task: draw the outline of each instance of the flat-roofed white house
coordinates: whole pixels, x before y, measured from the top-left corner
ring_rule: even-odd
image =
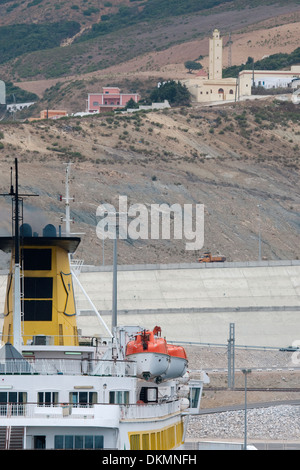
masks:
[[[293,87],[294,82],[300,79],[300,66],[292,66],[290,70],[244,70],[240,72],[239,77],[239,81],[240,93],[244,95],[245,88],[245,84],[250,82],[256,87],[260,86],[266,89],[280,88],[280,87],[284,88]]]

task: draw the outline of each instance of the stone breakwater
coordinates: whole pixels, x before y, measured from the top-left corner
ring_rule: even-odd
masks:
[[[265,408],[247,409],[247,437],[252,439],[289,440],[300,439],[300,407],[292,405],[282,405]],[[205,438],[232,439],[230,438],[239,439],[244,437],[244,419],[245,415],[244,410],[237,410],[191,417],[189,423],[186,438],[201,439]]]

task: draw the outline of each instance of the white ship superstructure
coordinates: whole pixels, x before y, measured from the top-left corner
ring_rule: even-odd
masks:
[[[76,321],[76,309],[69,255],[75,251],[80,241],[79,237],[64,236],[52,225],[46,226],[42,234],[32,233],[30,225],[22,223],[11,237],[0,237],[0,249],[12,253],[10,272],[8,276],[0,357],[0,449],[84,449],[159,450],[177,449],[182,447],[189,415],[199,411],[203,382],[208,379],[204,373],[197,379],[191,380],[187,368],[187,361],[180,348],[170,346],[157,357],[156,344],[161,341],[159,327],[150,332],[139,326],[117,327],[104,338],[79,338]],[[18,208],[17,175],[16,188],[10,192]],[[20,286],[18,298],[14,287],[16,283]],[[160,369],[155,367],[162,362],[165,368]],[[19,262],[16,268],[16,258]]]

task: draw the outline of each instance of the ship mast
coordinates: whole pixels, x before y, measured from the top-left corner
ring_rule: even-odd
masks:
[[[70,162],[66,163],[65,162],[66,167],[66,171],[65,188],[66,188],[65,197],[61,196],[61,200],[64,199],[65,201],[65,220],[64,218],[65,224],[65,234],[68,238],[70,235],[70,225],[71,221],[70,216],[70,201],[74,201],[74,197],[70,198],[69,191],[69,179],[71,163]]]
[[[11,195],[14,196],[15,204],[15,234],[14,238],[15,246],[15,255],[14,278],[14,298],[13,321],[13,345],[20,353],[21,349],[21,303],[20,280],[20,248],[19,225],[19,203],[18,180],[18,161],[15,157],[15,191],[13,194],[13,188],[11,185]]]
[[[22,344],[21,319],[22,316],[21,311],[21,295],[20,280],[21,276],[20,273],[21,269],[20,260],[20,229],[19,225],[20,221],[20,203],[24,196],[37,196],[37,194],[19,194],[18,171],[18,159],[15,157],[15,188],[13,187],[12,178],[12,167],[11,170],[11,181],[10,192],[5,194],[1,194],[1,196],[11,196],[14,203],[14,209],[12,219],[14,222],[14,256],[15,260],[14,265],[14,286],[13,309],[13,345],[20,353]]]
[[[73,260],[71,254],[69,254],[69,260],[72,276],[72,277],[76,282],[86,298],[90,304],[93,310],[104,327],[109,336],[113,337],[111,332],[102,318],[96,307],[85,290],[78,278],[76,274],[80,273],[83,261],[79,260]],[[70,217],[70,202],[75,200],[75,197],[70,197],[69,192],[69,185],[70,169],[71,163],[65,163],[66,167],[65,190],[65,198],[60,194],[60,201],[65,200],[65,219],[61,219],[65,221],[65,234],[68,238],[71,234],[70,229],[70,224],[72,220]],[[76,235],[82,235],[82,233],[76,233]]]

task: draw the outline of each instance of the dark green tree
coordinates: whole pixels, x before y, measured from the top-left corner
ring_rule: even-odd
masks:
[[[131,109],[135,109],[139,108],[138,102],[137,104],[133,99],[132,97],[127,103],[125,108],[128,109],[128,108]]]
[[[188,73],[191,73],[193,69],[194,70],[199,70],[203,68],[203,67],[200,63],[195,61],[189,61],[191,60],[184,62],[185,67],[188,69]]]
[[[151,102],[162,102],[167,99],[171,105],[179,106],[184,105],[189,105],[191,100],[191,96],[186,86],[178,82],[173,80],[165,82],[151,92],[150,97]]]

